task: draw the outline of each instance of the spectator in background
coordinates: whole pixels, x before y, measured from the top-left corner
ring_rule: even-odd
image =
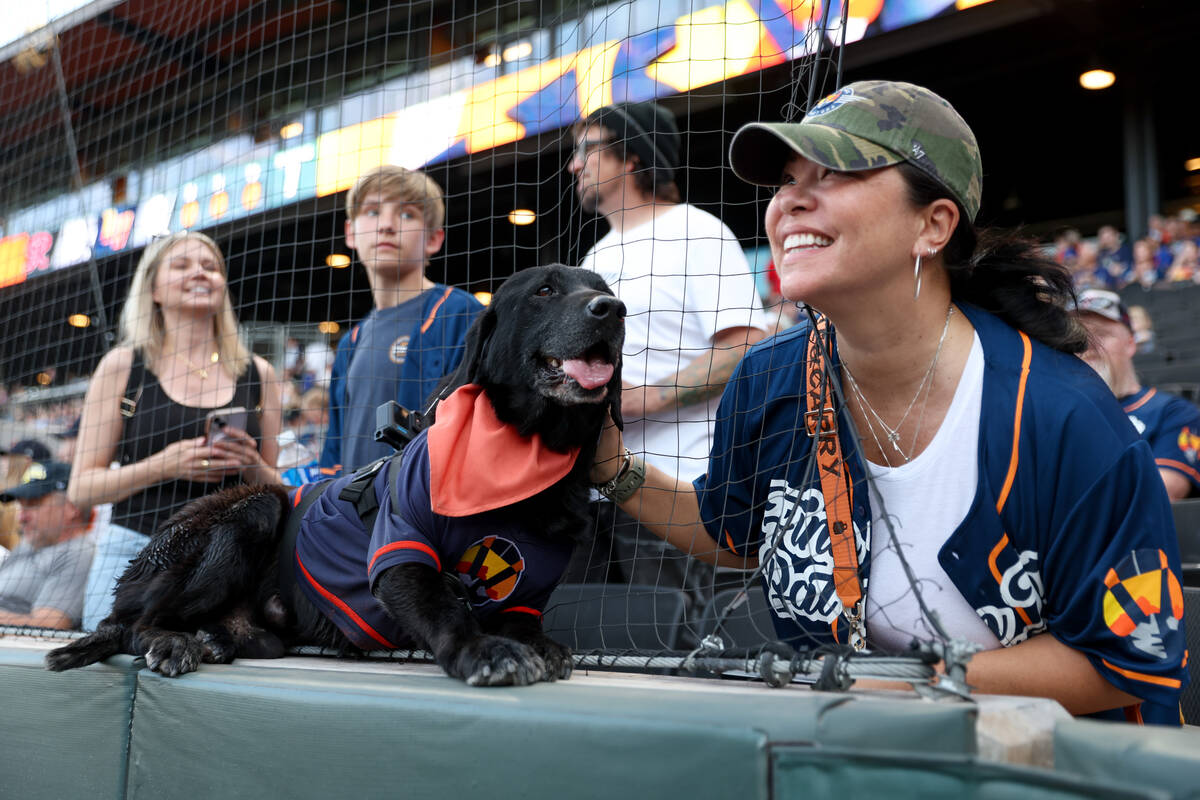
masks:
[[[1156,254],[1157,244],[1148,237],[1135,242],[1132,250],[1133,260],[1130,272],[1126,276],[1125,285],[1131,285],[1136,284],[1145,290],[1149,290],[1158,284],[1162,276]]]
[[[242,342],[228,291],[225,262],[217,243],[201,233],[185,232],[155,240],[145,248],[134,275],[120,319],[120,342],[101,359],[86,394],[68,496],[79,506],[113,503],[111,522],[98,535],[97,552],[88,580],[83,627],[91,629],[110,611],[115,581],[164,520],[186,503],[216,490],[241,483],[280,483],[275,467],[281,421],[280,390],[273,368],[263,358],[251,354]],[[248,410],[246,430],[224,428],[225,437],[216,443],[206,440],[205,425],[208,412],[234,405]]]
[[[329,386],[329,422],[320,457],[321,469],[352,471],[392,452],[388,445],[374,441],[376,407],[391,400],[410,410],[422,410],[441,377],[455,369],[463,356],[465,333],[483,306],[468,292],[436,283],[425,276],[431,258],[443,245],[445,208],[441,188],[426,174],[390,164],[361,175],[347,194],[346,242],[364,265],[375,305],[367,317],[348,331],[338,345]]]
[[[1081,233],[1075,228],[1063,228],[1055,235],[1053,259],[1073,272],[1078,253],[1078,247],[1081,240]]]
[[[1195,241],[1186,238],[1179,241],[1175,251],[1175,256],[1166,274],[1166,281],[1170,283],[1200,283],[1200,263],[1198,263],[1198,247]]]
[[[87,534],[91,513],[89,509],[76,506],[67,499],[66,490],[71,468],[67,463],[46,461],[30,463],[18,485],[0,493],[0,501],[20,504],[21,542],[0,565],[0,625],[28,626],[71,630],[79,626],[83,605],[85,583],[95,544]]]
[[[1071,267],[1073,278],[1073,283],[1076,289],[1108,287],[1112,279],[1108,272],[1102,269],[1099,264],[1099,251],[1097,245],[1089,241],[1079,241],[1076,246],[1076,259]]]
[[[1154,351],[1156,347],[1156,338],[1152,319],[1148,311],[1141,305],[1129,306],[1131,326],[1138,354],[1149,353]]]
[[[17,484],[33,461],[45,462],[51,460],[51,453],[45,445],[35,439],[26,439],[17,442],[10,447],[0,450],[0,485],[6,488]],[[0,547],[9,552],[16,547],[19,539],[19,508],[15,502],[0,501]]]
[[[1122,286],[1126,281],[1126,277],[1131,268],[1133,259],[1131,246],[1122,241],[1122,236],[1113,225],[1105,225],[1100,227],[1097,234],[1097,253],[1099,269],[1107,276],[1105,283],[1109,286]]]
[[[1089,332],[1089,347],[1081,357],[1097,371],[1116,396],[1140,436],[1149,443],[1164,484],[1171,499],[1176,500],[1200,494],[1200,409],[1184,399],[1140,384],[1132,360],[1137,348],[1129,311],[1115,292],[1088,289],[1080,294],[1077,301],[1077,316]]]
[[[656,103],[620,103],[595,110],[574,127],[574,151],[568,164],[583,211],[603,215],[610,229],[584,257],[580,265],[601,275],[627,308],[622,368],[625,439],[629,448],[677,479],[689,481],[702,473],[712,438],[712,423],[722,389],[746,348],[764,337],[768,325],[748,262],[736,237],[717,217],[682,201],[675,179],[680,163],[680,136],[672,114]],[[701,585],[711,572],[665,550],[653,535],[640,532],[637,521],[610,502],[598,503],[597,538],[591,552],[581,546],[568,570],[568,579],[605,577],[618,581],[684,588],[687,583],[700,601],[711,587]]]

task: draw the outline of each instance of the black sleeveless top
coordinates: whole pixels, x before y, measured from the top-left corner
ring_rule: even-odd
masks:
[[[136,402],[132,417],[123,417],[124,429],[115,454],[122,465],[140,461],[160,451],[173,442],[203,436],[206,417],[209,411],[228,406],[241,406],[247,408],[247,431],[261,447],[261,377],[253,361],[236,383],[233,399],[227,404],[210,408],[180,405],[168,397],[154,373],[145,367],[140,351],[135,350],[125,395]],[[111,522],[149,536],[178,509],[192,500],[242,482],[239,476],[230,476],[219,482],[210,483],[181,480],[170,480],[155,484],[113,505]]]

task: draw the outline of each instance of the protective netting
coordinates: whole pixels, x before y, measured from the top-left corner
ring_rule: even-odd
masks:
[[[881,18],[882,3],[634,2],[595,6],[571,2],[420,3],[228,2],[183,4],[144,0],[85,4],[38,32],[0,46],[0,312],[7,333],[0,356],[6,448],[29,439],[60,452],[7,455],[8,484],[20,481],[31,461],[64,460],[91,474],[77,499],[95,510],[69,576],[88,593],[66,616],[90,629],[102,615],[113,580],[154,529],[192,495],[155,477],[105,478],[105,467],[151,461],[160,472],[191,475],[178,440],[195,440],[208,408],[243,407],[230,423],[277,442],[272,457],[291,484],[319,477],[336,352],[381,299],[347,235],[355,232],[344,203],[355,178],[389,164],[424,170],[444,192],[444,239],[427,251],[429,280],[487,297],[508,275],[538,263],[587,264],[608,277],[618,295],[646,306],[629,317],[624,381],[629,385],[676,394],[679,408],[626,415],[628,445],[686,482],[705,470],[723,379],[685,384],[664,381],[706,354],[715,334],[732,329],[770,334],[803,318],[773,288],[761,220],[769,193],[735,179],[725,158],[731,133],[748,120],[795,119],[842,82],[841,44],[904,23]],[[667,668],[654,654],[694,660],[741,653],[740,671],[767,676],[760,657],[780,638],[771,614],[837,617],[832,577],[811,581],[807,599],[790,595],[775,552],[808,547],[827,553],[805,499],[786,486],[773,494],[756,551],[744,553],[746,569],[718,568],[685,556],[603,500],[593,505],[594,524],[547,609],[546,628],[594,664]],[[674,180],[681,199],[705,216],[651,215],[649,246],[634,252],[609,235],[612,218],[586,196],[589,127],[578,121],[613,102],[659,100],[679,132]],[[201,247],[198,284],[138,284],[134,277],[143,254],[187,230],[211,236],[225,262]],[[186,314],[167,319],[166,351],[154,304],[202,305],[225,288],[251,360]],[[369,381],[362,364],[405,364],[408,342],[375,336],[346,380]],[[152,415],[141,450],[120,444],[136,423],[118,412],[124,401]],[[901,617],[914,642],[943,639],[919,602],[922,624]],[[134,336],[151,343],[140,359],[112,359],[111,349]],[[374,412],[351,391],[340,414],[343,425]],[[828,650],[800,635],[786,642],[811,656]],[[361,427],[342,430],[343,443],[375,434]],[[278,398],[271,394],[260,363],[277,375]],[[510,567],[520,557],[493,547],[491,555]],[[796,429],[803,429],[801,386],[796,386]],[[677,289],[680,307],[653,305]],[[872,548],[900,551],[877,533]],[[415,378],[375,375],[381,385]],[[919,599],[929,588],[913,582],[910,595]],[[4,530],[19,528],[10,505]],[[638,434],[648,418],[658,432]]]

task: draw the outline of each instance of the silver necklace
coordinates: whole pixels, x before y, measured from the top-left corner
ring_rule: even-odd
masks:
[[[912,459],[899,446],[900,430],[923,393],[927,397],[932,385],[932,377],[946,338],[954,308],[952,303],[948,308],[943,328],[934,354],[927,370],[912,399],[895,427],[889,426],[868,401],[854,377],[848,365],[843,361],[842,366],[851,388],[863,411],[871,433],[885,461],[891,466],[891,462],[875,431],[875,421],[879,424],[892,448],[908,463]],[[919,423],[910,450],[916,445],[916,438],[919,433]],[[924,414],[924,404],[922,404],[922,421]]]

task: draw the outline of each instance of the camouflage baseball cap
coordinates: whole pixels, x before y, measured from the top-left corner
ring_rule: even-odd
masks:
[[[732,169],[741,179],[756,185],[777,186],[784,166],[795,153],[830,169],[846,171],[873,169],[908,161],[944,186],[961,204],[973,221],[978,212],[981,198],[982,176],[980,153],[973,132],[947,101],[925,88],[907,83],[887,81],[860,81],[848,85],[818,102],[799,123],[749,123],[739,130],[732,141],[730,155]]]

